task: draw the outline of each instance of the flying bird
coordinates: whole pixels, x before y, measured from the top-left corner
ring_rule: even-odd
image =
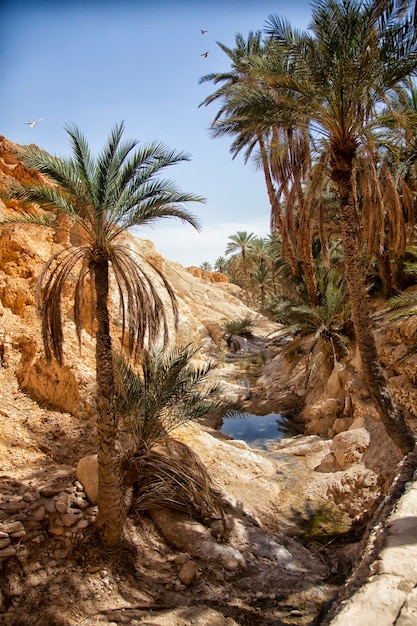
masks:
[[[32,128],[36,126],[40,121],[44,119],[45,118],[39,118],[38,120],[30,122],[24,122],[24,123],[29,125]]]
[[[206,52],[201,54],[200,56],[207,58],[208,57],[209,51]]]
[[[201,29],[200,30],[201,34],[203,35],[209,31]]]

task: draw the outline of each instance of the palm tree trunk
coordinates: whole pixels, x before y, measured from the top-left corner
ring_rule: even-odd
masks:
[[[261,136],[259,136],[258,141],[260,148],[260,153],[262,161],[264,175],[268,196],[271,208],[271,232],[278,231],[281,237],[281,240],[292,272],[295,277],[299,277],[300,273],[292,242],[286,234],[282,219],[280,202],[275,191],[270,171],[270,168],[265,144]]]
[[[357,344],[359,349],[364,377],[371,397],[375,405],[381,420],[388,434],[405,455],[414,447],[414,438],[407,426],[401,412],[396,405],[387,384],[377,351],[369,309],[365,283],[360,261],[356,214],[353,201],[352,168],[353,156],[345,153],[334,160],[334,165],[332,169],[332,179],[337,185],[340,204],[340,212],[344,253],[345,270],[350,296],[353,322]]]
[[[97,421],[98,445],[98,506],[99,510],[98,523],[105,543],[112,544],[116,543],[120,540],[126,515],[124,502],[123,479],[123,472],[120,458],[117,452],[117,425],[116,400],[108,307],[109,276],[107,259],[96,263],[94,270],[96,301],[96,318],[97,322],[96,343],[96,365],[97,399],[98,416]]]
[[[298,237],[298,243],[301,250],[301,255],[306,286],[309,299],[309,304],[313,307],[318,306],[319,300],[316,276],[316,271],[312,248],[312,232],[311,221],[305,206],[304,196],[300,181],[298,179],[293,183],[296,187],[296,191],[300,217],[300,223]]]

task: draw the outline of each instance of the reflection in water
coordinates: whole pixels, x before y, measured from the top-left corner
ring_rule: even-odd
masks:
[[[279,414],[271,414],[263,416],[259,416],[247,413],[243,413],[241,418],[224,418],[221,431],[234,439],[242,440],[252,447],[268,450],[267,441],[276,441],[296,434],[292,429],[288,419]]]

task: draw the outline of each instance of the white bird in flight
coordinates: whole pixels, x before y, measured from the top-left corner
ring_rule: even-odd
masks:
[[[32,128],[36,126],[40,121],[44,119],[45,118],[39,118],[38,120],[30,122],[25,122],[25,124],[27,124]]]

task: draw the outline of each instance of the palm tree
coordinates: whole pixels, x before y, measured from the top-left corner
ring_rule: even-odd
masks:
[[[6,221],[44,225],[55,228],[62,218],[70,218],[70,243],[50,258],[39,277],[37,293],[37,304],[42,323],[42,335],[47,358],[55,357],[61,364],[63,359],[63,333],[61,305],[68,282],[76,275],[74,291],[74,317],[78,338],[81,343],[81,308],[85,289],[91,284],[93,316],[96,323],[96,360],[99,491],[98,501],[99,511],[98,525],[106,543],[115,543],[120,539],[125,515],[122,486],[123,474],[117,447],[117,415],[109,305],[109,285],[110,271],[114,276],[122,312],[122,346],[124,334],[128,335],[127,348],[130,355],[137,356],[146,343],[152,344],[159,338],[165,345],[168,340],[168,319],[155,284],[158,279],[168,292],[174,317],[176,313],[175,296],[168,282],[157,268],[143,258],[134,256],[123,236],[132,227],[148,224],[162,218],[176,217],[198,229],[198,222],[183,206],[190,202],[203,200],[199,197],[178,190],[172,182],[157,177],[165,168],[188,159],[186,154],[169,150],[161,143],[152,143],[136,150],[137,141],[122,142],[123,122],[114,127],[105,146],[97,158],[93,158],[86,140],[76,126],[67,126],[73,157],[61,159],[32,146],[25,149],[22,158],[27,167],[35,169],[44,176],[45,183],[12,189],[10,195],[27,203],[35,203],[50,212],[25,213]]]
[[[248,267],[248,256],[256,239],[255,235],[246,231],[237,231],[237,233],[228,237],[229,241],[225,253],[227,255],[237,253],[241,258],[243,274],[246,278]]]
[[[224,273],[227,271],[227,259],[223,256],[219,256],[215,261],[214,266],[215,270],[219,272]]]
[[[255,147],[259,147],[259,162],[263,169],[271,210],[271,229],[280,233],[285,253],[295,276],[300,275],[300,266],[297,261],[297,257],[301,258],[307,286],[312,304],[317,304],[318,298],[311,244],[312,223],[304,202],[304,194],[302,182],[310,167],[310,154],[308,129],[305,124],[294,125],[283,121],[278,125],[260,128],[256,125],[257,111],[236,112],[246,88],[260,87],[258,70],[266,58],[270,58],[269,44],[261,40],[261,32],[250,32],[246,42],[241,34],[236,35],[236,49],[231,49],[217,41],[219,47],[225,52],[232,62],[231,72],[212,74],[201,77],[200,83],[210,81],[216,84],[221,83],[221,87],[205,99],[201,104],[207,105],[218,100],[222,100],[222,105],[211,125],[213,138],[231,135],[235,137],[230,150],[234,158],[245,149],[245,163],[252,156]],[[291,59],[283,50],[281,55],[274,54],[273,62],[277,69],[291,73]]]
[[[210,272],[212,271],[212,267],[210,263],[206,261],[202,262],[204,263],[201,263],[200,268],[206,271]]]
[[[265,309],[264,308],[266,295],[273,292],[273,281],[271,273],[266,265],[262,263],[257,265],[250,275],[250,285],[251,289],[256,293],[254,294],[259,294],[260,304],[261,310]]]
[[[204,418],[218,418],[239,414],[237,403],[221,396],[221,384],[211,381],[217,365],[213,362],[200,363],[192,360],[198,355],[198,347],[189,344],[177,346],[167,351],[157,348],[143,351],[138,362],[134,368],[121,357],[115,359],[116,378],[118,390],[117,401],[118,413],[125,423],[126,430],[129,434],[131,451],[126,452],[137,454],[142,448],[147,450],[153,447],[182,424]]]
[[[318,273],[318,283],[320,294],[320,302],[318,306],[314,307],[302,302],[288,298],[281,300],[275,312],[274,319],[279,322],[289,324],[296,327],[298,333],[303,336],[313,334],[316,341],[320,341],[322,345],[330,344],[332,356],[336,359],[337,348],[343,352],[346,350],[347,336],[346,326],[350,319],[350,305],[348,299],[347,287],[345,279],[335,268],[325,272],[325,266],[321,266]]]
[[[318,0],[313,7],[311,34],[295,32],[286,22],[274,15],[268,19],[266,32],[277,45],[278,55],[283,47],[294,60],[292,75],[274,73],[265,63],[263,80],[267,88],[247,91],[243,109],[258,110],[257,129],[268,128],[275,122],[278,126],[285,117],[296,125],[308,123],[325,150],[331,179],[338,194],[340,221],[344,252],[345,268],[352,308],[352,317],[365,380],[371,396],[388,433],[403,451],[407,452],[413,448],[414,440],[388,388],[378,356],[373,332],[361,262],[356,189],[354,177],[358,156],[368,154],[369,159],[373,159],[373,142],[370,125],[382,104],[387,102],[387,94],[417,69],[417,48],[415,30],[409,13],[397,11],[397,5],[386,0],[370,2]]]
[[[192,362],[199,349],[190,344],[176,347],[167,352],[157,349],[143,351],[138,365],[135,369],[122,358],[116,358],[116,382],[118,390],[117,403],[118,412],[123,421],[127,442],[124,448],[124,460],[130,484],[134,485],[135,492],[133,506],[135,510],[150,510],[163,507],[179,510],[203,520],[213,510],[222,515],[219,496],[213,487],[206,469],[197,456],[187,445],[175,439],[175,430],[183,424],[203,418],[213,418],[217,420],[225,417],[240,416],[239,403],[222,397],[220,384],[211,381],[216,365],[212,362],[204,363]]]

